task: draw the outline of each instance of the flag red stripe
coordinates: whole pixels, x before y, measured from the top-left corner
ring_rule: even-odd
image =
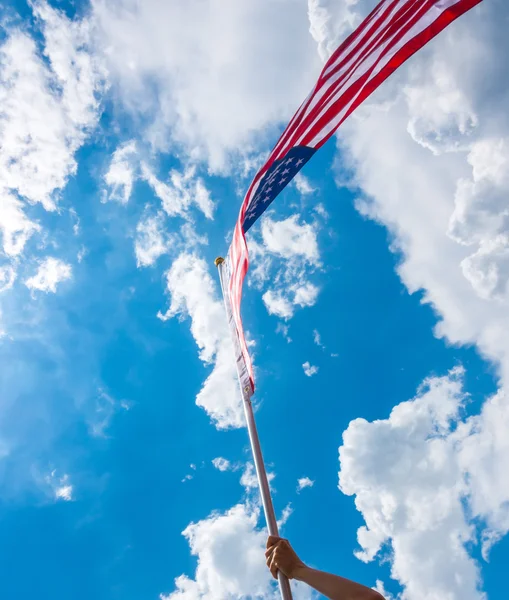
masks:
[[[392,26],[386,28],[385,32],[370,51],[361,57],[357,61],[341,80],[340,84],[331,89],[327,99],[314,109],[301,124],[300,128],[293,137],[290,144],[294,145],[298,143],[307,144],[300,139],[312,139],[315,134],[309,135],[311,131],[315,132],[335,115],[341,107],[337,109],[339,102],[344,108],[353,99],[360,88],[367,80],[381,60],[397,46],[406,34],[428,11],[434,0],[418,0],[419,6],[416,12],[410,13],[406,10],[404,15],[399,12]],[[386,42],[387,45],[368,71],[364,75],[358,76],[357,69],[367,62]],[[338,98],[325,114],[321,115],[327,105],[336,94]],[[404,20],[405,16],[410,16],[410,19]],[[343,95],[339,95],[343,89]]]
[[[388,31],[385,38],[392,38],[385,49],[381,53],[368,70],[349,87],[345,86],[345,91],[337,97],[333,104],[319,117],[320,111],[314,111],[310,116],[311,126],[306,122],[307,126],[302,134],[302,144],[307,145],[314,138],[318,131],[322,130],[341,109],[347,106],[352,101],[362,88],[369,80],[373,72],[382,60],[396,48],[408,32],[418,23],[422,16],[428,12],[433,0],[422,1],[421,6],[414,16],[409,20],[396,32]],[[296,144],[301,137],[300,136],[293,140]],[[321,106],[322,113],[326,106]]]
[[[374,77],[370,81],[366,83],[362,92],[355,100],[344,116],[327,135],[315,146],[319,149],[335,132],[338,128],[355,110],[361,104],[394,72],[405,62],[425,45],[435,37],[456,19],[482,1],[483,0],[463,0],[463,6],[461,7],[457,4],[445,10],[433,23],[403,46],[390,60],[388,64]],[[312,141],[311,136],[307,136],[304,145]],[[315,130],[320,130],[320,127],[316,127]]]
[[[330,84],[330,80],[336,72],[326,74],[327,70],[331,68],[347,47],[361,37],[361,40],[350,52],[338,66],[338,68],[347,63],[357,52],[359,55],[359,60],[363,60],[363,45],[367,41],[376,33],[379,26],[379,22],[375,22],[373,26],[368,30],[364,36],[360,35],[368,28],[369,22],[364,22],[338,49],[330,58],[325,65],[314,89],[304,104],[291,121],[273,150],[274,158],[277,159],[284,153],[284,149],[289,145],[289,138],[294,135],[295,131],[302,124],[302,113],[308,111],[309,106],[317,94],[325,87]],[[392,0],[391,4],[382,16],[384,16],[392,10],[397,5],[401,3],[401,0]],[[382,5],[380,5],[372,12],[372,16],[379,12]],[[378,38],[374,37],[375,44]],[[348,76],[348,72],[344,75]]]

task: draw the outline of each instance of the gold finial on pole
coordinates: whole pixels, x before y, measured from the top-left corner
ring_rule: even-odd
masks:
[[[216,267],[217,267],[221,264],[224,263],[224,258],[220,257],[217,257],[214,262]]]

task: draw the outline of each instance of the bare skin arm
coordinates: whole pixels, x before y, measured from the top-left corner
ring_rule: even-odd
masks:
[[[266,562],[274,578],[277,578],[277,571],[281,570],[288,578],[304,582],[331,600],[385,600],[377,591],[342,577],[310,568],[301,561],[287,540],[280,538],[269,536],[267,543]]]

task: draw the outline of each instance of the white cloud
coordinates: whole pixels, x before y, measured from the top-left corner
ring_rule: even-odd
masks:
[[[307,307],[312,306],[316,303],[319,292],[319,288],[313,284],[307,282],[302,285],[293,286],[292,290],[294,293],[293,304],[303,307]]]
[[[463,444],[468,437],[469,422],[461,423],[461,416],[467,397],[462,388],[463,369],[456,368],[447,377],[427,379],[415,399],[396,406],[388,419],[370,422],[360,419],[352,421],[343,436],[343,444],[340,450],[340,488],[344,493],[355,496],[355,504],[367,524],[357,531],[361,550],[356,553],[361,560],[370,561],[389,543],[391,551],[392,574],[405,588],[405,599],[429,599],[443,597],[460,597],[466,600],[481,600],[484,596],[479,590],[479,567],[464,546],[475,541],[475,529],[470,523],[463,504],[474,486],[469,482],[468,465],[465,460]]]
[[[161,212],[152,216],[148,216],[139,222],[136,229],[135,252],[138,267],[144,267],[153,265],[157,260],[161,256],[169,251],[171,242],[171,236],[164,230],[164,216]]]
[[[8,265],[0,267],[0,292],[4,292],[12,287],[16,278],[16,274],[12,266]]]
[[[91,3],[98,26],[98,42],[104,50],[113,83],[123,104],[146,122],[150,114],[150,124],[141,134],[156,147],[166,149],[176,143],[184,146],[183,153],[192,159],[205,159],[214,171],[238,164],[237,153],[250,156],[255,142],[266,127],[287,120],[295,109],[295,102],[305,97],[319,68],[313,42],[308,33],[306,6],[299,0],[285,0],[276,3],[268,2],[240,3],[236,0],[207,0],[203,2],[180,0],[162,4],[156,0],[133,3],[128,0],[95,0]]]
[[[61,499],[65,501],[70,501],[74,498],[72,497],[73,491],[73,486],[71,485],[65,485],[60,487],[55,490],[55,495],[57,499]]]
[[[160,181],[146,164],[142,163],[141,168],[142,176],[150,186],[157,197],[161,200],[163,209],[170,217],[177,216],[184,216],[194,202],[208,219],[212,219],[214,206],[208,190],[202,178],[196,176],[196,166],[186,167],[182,173],[176,170],[169,171],[169,179],[167,183]]]
[[[258,525],[260,514],[259,508],[248,501],[237,505],[223,513],[214,512],[205,519],[189,525],[183,533],[189,543],[192,555],[197,557],[197,567],[193,578],[183,575],[175,579],[175,592],[160,595],[160,600],[239,600],[246,598],[273,600],[280,598],[280,594],[265,564],[265,545],[268,533]],[[311,600],[317,597],[309,587],[299,582],[292,582],[292,589],[294,600]],[[286,507],[279,523],[283,526],[291,513],[291,507]]]
[[[183,252],[173,263],[167,274],[167,288],[171,298],[169,308],[166,314],[158,314],[164,320],[177,316],[189,316],[191,320],[191,332],[200,351],[200,359],[209,364],[213,363],[214,367],[197,396],[196,403],[204,408],[219,428],[241,427],[245,424],[236,374],[233,348],[222,303],[217,296],[217,288],[210,275],[205,261],[196,255]]]
[[[480,516],[487,524],[482,533],[482,549],[484,557],[487,561],[490,547],[509,532],[509,483],[505,475],[509,454],[509,442],[507,435],[509,424],[509,404],[506,390],[501,390],[484,404],[480,415],[469,419],[466,433],[462,442],[460,458],[462,468],[468,475],[470,501],[473,513]]]
[[[164,211],[169,217],[182,216],[187,216],[191,206],[195,205],[208,219],[212,219],[214,206],[210,193],[201,177],[197,176],[195,164],[185,167],[182,172],[175,169],[170,170],[168,181],[161,181],[156,175],[152,167],[139,157],[136,142],[132,140],[119,146],[112,156],[109,167],[104,179],[108,189],[105,195],[106,200],[114,200],[126,205],[130,199],[135,181],[141,179],[147,183],[161,203]]]
[[[58,206],[60,193],[77,168],[75,155],[98,122],[100,111],[98,98],[104,87],[104,73],[99,63],[89,50],[90,31],[87,19],[71,21],[62,12],[54,10],[45,2],[36,0],[30,5],[35,17],[34,34],[30,35],[28,29],[4,21],[0,46],[0,196],[0,251],[12,260],[11,266],[0,266],[0,290],[4,291],[13,285],[17,270],[23,269],[24,251],[30,239],[42,233],[45,245],[50,239],[36,217],[29,215],[29,211],[36,213],[29,205],[39,204],[47,211],[55,211]],[[71,274],[66,265],[63,269],[54,264],[43,264],[39,273],[25,282],[33,289],[54,291],[56,283]]]
[[[135,160],[137,156],[136,142],[131,140],[119,146],[115,151],[112,156],[108,170],[104,177],[106,185],[110,188],[106,196],[107,199],[126,204],[129,200],[131,196],[134,182],[137,177],[138,166]]]
[[[71,21],[62,13],[51,8],[46,2],[37,1],[31,6],[44,38],[44,53],[49,65],[41,57],[34,39],[18,28],[7,29],[7,35],[0,47],[0,136],[2,140],[0,151],[0,230],[2,234],[4,253],[13,256],[21,254],[27,241],[40,227],[25,215],[23,202],[41,203],[46,210],[55,210],[58,200],[58,191],[64,187],[68,179],[76,170],[75,153],[84,142],[87,135],[98,121],[99,107],[97,96],[102,91],[104,74],[100,65],[88,50],[90,32],[88,20]]]
[[[263,300],[269,313],[286,320],[292,318],[297,307],[313,306],[316,301],[319,293],[317,286],[311,283],[308,279],[315,269],[320,267],[320,258],[317,239],[317,226],[306,223],[299,223],[298,214],[277,222],[268,215],[263,218],[261,226],[261,243],[253,236],[248,243],[254,268],[248,280],[258,287],[262,287],[269,278],[272,286],[263,294]]]
[[[305,223],[301,225],[298,221],[298,215],[294,215],[286,219],[279,221],[275,221],[268,217],[262,219],[261,230],[262,238],[267,250],[271,253],[286,259],[297,257],[301,257],[309,263],[316,265],[319,263],[319,253],[315,226]]]
[[[20,255],[28,240],[34,233],[40,230],[40,226],[27,218],[23,210],[23,204],[4,189],[0,188],[0,231],[2,235],[3,250],[7,256],[16,256]]]
[[[345,0],[341,3],[334,0],[308,0],[308,15],[310,27],[310,33],[317,43],[320,58],[325,62],[344,38],[346,33],[353,29],[360,21],[359,13],[354,9],[359,0]]]
[[[299,479],[298,478],[297,487],[297,492],[299,492],[308,487],[313,487],[314,483],[315,482],[308,477],[304,477]]]
[[[70,484],[68,475],[64,474],[62,477],[58,477],[55,469],[50,474],[45,477],[45,482],[50,488],[53,496],[56,501],[61,500],[69,502],[73,500],[73,485]]]
[[[388,592],[385,588],[384,584],[381,580],[377,580],[374,589],[380,593],[382,597],[386,600],[395,600],[394,596]]]
[[[288,319],[292,317],[294,313],[294,307],[290,301],[281,293],[275,292],[272,290],[268,290],[262,297],[264,303],[269,313],[284,319]]]
[[[217,457],[212,460],[212,462],[215,468],[222,472],[228,471],[232,469],[232,466],[229,460],[226,459],[221,457]]]
[[[319,370],[320,369],[316,366],[312,366],[309,362],[305,362],[302,366],[305,374],[307,377],[311,377],[317,374]]]
[[[289,325],[284,324],[280,322],[279,322],[276,327],[276,333],[281,333],[288,343],[292,343],[292,339],[289,334],[290,329]]]
[[[313,330],[313,340],[316,345],[322,348],[325,348],[324,344],[322,342],[320,333],[319,333],[317,329]]]
[[[56,293],[57,284],[63,281],[70,279],[72,275],[72,270],[71,265],[53,257],[48,257],[40,263],[36,274],[25,281],[25,285],[30,289],[39,291]]]
[[[467,95],[458,87],[456,79],[441,59],[431,62],[431,67],[426,75],[405,88],[405,93],[410,115],[407,127],[408,132],[417,143],[428,149],[436,155],[468,148],[470,134],[473,134],[478,123],[478,119],[471,106]]]
[[[199,559],[194,580],[182,575],[175,580],[176,591],[168,595],[161,595],[161,600],[220,600],[246,597],[261,598],[276,598],[276,591],[265,563],[264,553],[265,549],[266,533],[257,527],[259,516],[259,510],[247,504],[240,504],[221,514],[214,513],[204,520],[189,525],[183,533],[189,543],[192,554]]]
[[[300,194],[304,195],[308,195],[313,193],[317,190],[311,184],[308,178],[301,173],[299,173],[295,176],[294,181],[297,189]]]

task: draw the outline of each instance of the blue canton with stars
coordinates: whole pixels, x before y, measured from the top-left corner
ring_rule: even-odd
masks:
[[[304,146],[298,146],[293,148],[281,159],[275,162],[263,177],[259,185],[258,189],[249,206],[245,216],[243,228],[245,234],[279,194],[292,180],[313,155],[316,150],[312,148]]]

